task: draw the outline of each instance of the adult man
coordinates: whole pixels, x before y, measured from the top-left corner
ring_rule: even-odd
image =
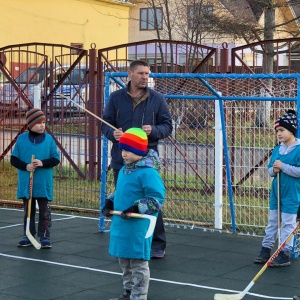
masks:
[[[104,110],[103,119],[119,130],[115,130],[103,123],[102,126],[102,132],[113,144],[111,151],[111,167],[114,173],[114,180],[116,184],[119,171],[123,165],[123,161],[118,142],[122,134],[128,129],[134,127],[142,128],[146,133],[148,137],[148,148],[153,149],[158,152],[158,141],[171,135],[172,131],[172,120],[165,100],[163,95],[149,88],[148,84],[150,69],[146,62],[140,60],[136,60],[131,62],[128,74],[130,80],[126,88],[116,91],[111,94],[108,102]],[[166,238],[162,216],[160,212],[158,216],[152,242],[151,253],[151,258],[162,258],[165,256]]]

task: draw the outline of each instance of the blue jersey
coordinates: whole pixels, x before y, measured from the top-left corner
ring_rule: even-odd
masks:
[[[57,149],[55,142],[49,133],[45,135],[45,139],[43,142],[35,144],[30,141],[28,131],[19,136],[11,155],[15,156],[25,163],[30,164],[32,155],[34,155],[36,159],[43,160],[51,158],[55,158],[60,160],[60,155]],[[32,196],[36,198],[46,198],[50,201],[54,200],[53,199],[53,168],[37,168],[33,174],[34,175],[33,179]],[[29,199],[29,186],[30,172],[23,170],[18,170],[18,182],[17,197],[18,199],[25,198]]]

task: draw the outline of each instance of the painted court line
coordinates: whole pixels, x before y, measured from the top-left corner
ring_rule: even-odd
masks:
[[[18,259],[22,260],[48,264],[72,268],[81,269],[89,271],[104,273],[114,275],[122,276],[122,274],[117,272],[106,271],[106,270],[92,268],[74,265],[66,264],[50,261],[35,259],[16,256],[0,253],[0,256],[10,258]],[[225,289],[207,286],[188,283],[172,281],[154,278],[150,278],[151,281],[166,283],[183,286],[187,286],[204,289],[214,290],[219,292],[238,293],[243,292],[240,291]],[[75,218],[92,220],[99,221],[99,218],[72,215],[64,214],[60,214],[52,213],[52,215],[61,216],[65,216],[65,218],[61,218],[52,220],[53,221],[57,221],[73,219]],[[278,297],[274,297],[250,292],[246,294],[263,299],[284,300],[292,300],[292,298]],[[0,208],[0,210],[11,210],[19,212],[24,212],[20,209]],[[0,229],[5,228],[13,227],[23,225],[21,224],[17,224],[4,227],[0,227]]]
[[[87,270],[88,271],[103,273],[114,275],[122,276],[122,274],[117,272],[108,271],[100,269],[93,268],[75,265],[61,263],[50,261],[23,257],[1,253],[0,252],[0,256],[4,257],[39,263],[54,265],[71,268]],[[188,286],[197,288],[206,289],[231,293],[239,293],[242,291],[238,291],[218,288],[207,286],[188,283],[172,281],[168,280],[158,279],[154,278],[150,278],[151,281],[153,281],[172,284],[175,285]],[[248,296],[249,295],[266,299],[283,300],[290,300],[293,298],[276,297],[272,297],[264,295],[253,293],[248,293]]]
[[[0,231],[2,229],[12,228],[13,227],[23,226],[23,224],[19,223],[20,224],[15,224],[6,226],[0,227]],[[65,220],[77,218],[75,216],[71,216],[69,217],[57,219],[53,219],[51,220],[52,222],[56,221],[60,221]],[[38,223],[37,221],[36,224]]]

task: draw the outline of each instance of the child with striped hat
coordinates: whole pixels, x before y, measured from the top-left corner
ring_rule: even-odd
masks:
[[[46,119],[44,114],[39,108],[34,108],[26,113],[26,120],[28,131],[19,135],[13,150],[10,161],[13,166],[18,169],[18,179],[17,198],[23,200],[24,208],[24,227],[23,225],[24,236],[17,245],[20,247],[25,247],[32,246],[32,244],[25,234],[26,229],[27,213],[30,195],[29,191],[30,179],[30,172],[33,172],[32,197],[32,203],[30,221],[30,232],[33,237],[37,233],[41,243],[41,248],[46,249],[51,248],[50,238],[51,218],[51,209],[50,204],[53,199],[53,168],[60,163],[60,156],[55,142],[50,134],[45,133],[45,123]],[[39,215],[38,230],[36,231],[35,223],[36,201],[39,207]],[[36,157],[31,161],[32,156]]]
[[[119,141],[119,146],[122,151],[122,156],[124,160],[124,167],[120,170],[117,182],[115,193],[107,199],[102,212],[104,216],[110,216],[110,210],[115,210],[123,212],[120,216],[113,215],[110,235],[109,254],[118,258],[120,266],[123,272],[123,281],[124,293],[118,299],[132,299],[147,300],[150,275],[149,265],[152,237],[146,238],[145,237],[149,224],[149,220],[142,218],[131,218],[126,214],[135,213],[157,215],[163,204],[165,191],[164,185],[159,173],[159,162],[158,153],[152,149],[148,150],[148,139],[146,133],[140,128],[129,128],[121,137]]]

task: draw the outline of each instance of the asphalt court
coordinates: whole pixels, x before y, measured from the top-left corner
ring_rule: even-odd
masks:
[[[52,242],[52,249],[45,249],[37,250],[33,247],[21,248],[16,246],[22,235],[22,225],[23,211],[18,209],[10,209],[0,208],[0,299],[10,300],[25,299],[91,299],[104,300],[116,297],[123,292],[121,272],[116,258],[108,254],[109,233],[99,232],[99,218],[93,218],[53,213]],[[236,235],[200,228],[186,228],[166,224],[167,240],[166,258],[159,260],[150,260],[150,267],[151,278],[148,296],[149,300],[213,300],[216,293],[227,294],[241,293],[263,266],[252,263],[259,251],[262,238],[249,236]],[[293,295],[300,294],[300,259],[292,260],[291,267],[279,268],[268,268],[262,275],[243,299],[247,300],[256,299],[278,299],[282,300],[291,299]]]

